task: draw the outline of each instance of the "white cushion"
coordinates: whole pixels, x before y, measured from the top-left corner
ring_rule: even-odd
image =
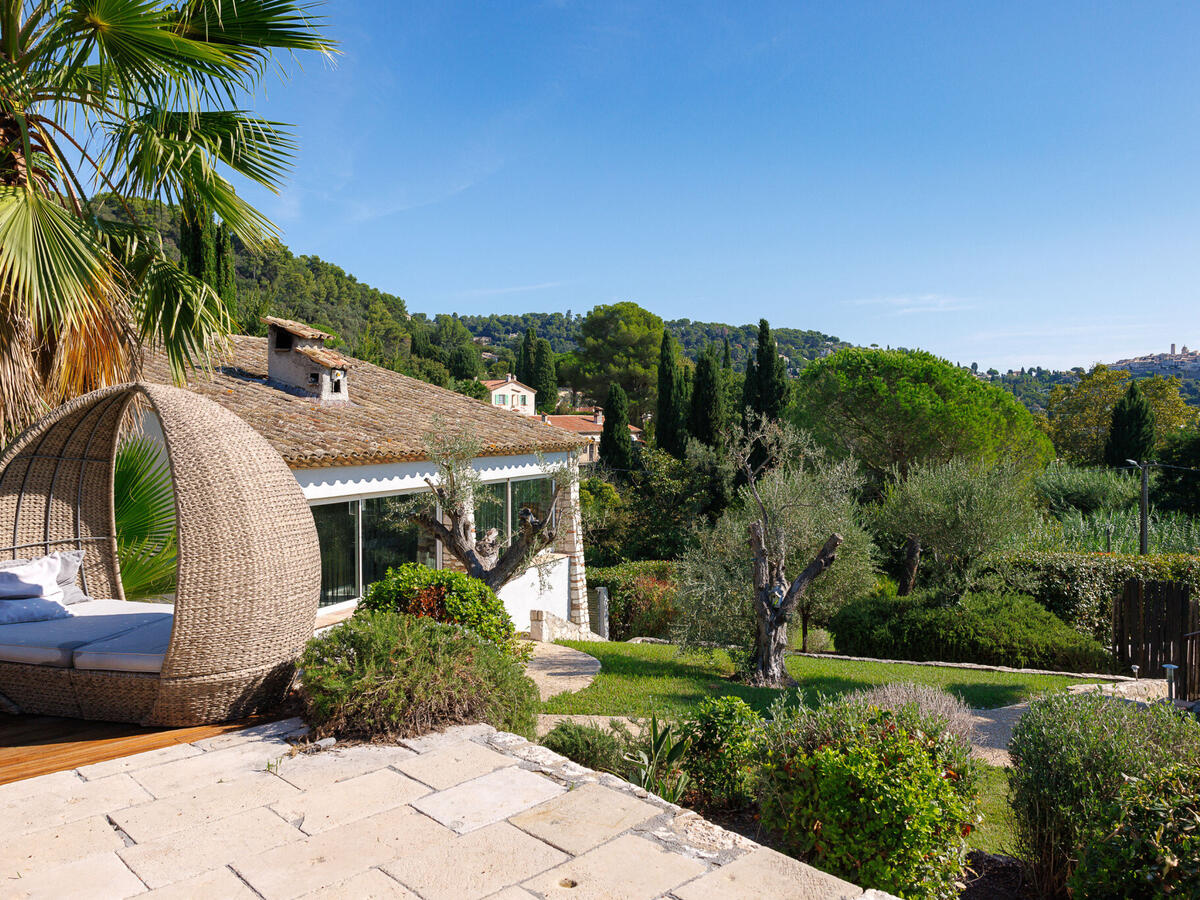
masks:
[[[0,626],[14,624],[39,622],[71,617],[72,613],[61,603],[53,599],[45,597],[30,597],[28,598],[8,599],[0,600]]]
[[[172,618],[173,605],[110,600],[93,600],[71,606],[72,617],[57,620],[0,626],[0,661],[67,667],[71,667],[73,652],[81,646],[113,637],[137,627]]]
[[[164,658],[172,634],[173,616],[146,624],[112,637],[87,644],[75,650],[73,654],[73,666],[78,669],[157,673],[161,671]]]
[[[61,570],[61,560],[56,556],[46,556],[21,564],[0,569],[0,600],[40,597],[45,597],[57,600],[62,597],[62,589],[58,582],[58,576]]]

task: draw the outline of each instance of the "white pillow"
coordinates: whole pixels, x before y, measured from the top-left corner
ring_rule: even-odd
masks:
[[[57,581],[61,568],[61,560],[56,556],[48,556],[36,559],[22,565],[0,569],[0,601],[42,597],[56,601],[62,600],[63,590]]]
[[[72,613],[57,601],[43,597],[24,598],[0,600],[0,626],[5,625],[43,621],[73,617]]]

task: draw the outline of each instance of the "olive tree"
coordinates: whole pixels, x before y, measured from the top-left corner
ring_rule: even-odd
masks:
[[[737,441],[731,453],[744,482],[734,503],[682,558],[680,569],[682,611],[673,637],[687,647],[730,645],[743,649],[748,678],[758,685],[781,686],[788,682],[784,664],[790,621],[799,618],[804,648],[809,625],[830,615],[847,598],[870,589],[875,582],[874,547],[862,524],[856,499],[863,483],[853,460],[832,460],[801,433],[789,427],[759,420]],[[759,465],[750,463],[756,446],[766,447],[768,457]]]
[[[1028,475],[1015,463],[990,464],[958,458],[946,462],[917,464],[902,481],[898,477],[886,486],[881,502],[874,512],[873,521],[879,533],[905,545],[905,564],[899,592],[905,595],[914,588],[923,553],[932,558],[933,577],[951,594],[959,594],[968,589],[980,562],[990,553],[1007,549],[1032,526],[1036,515]]]
[[[405,512],[413,522],[436,538],[463,566],[467,575],[479,579],[495,591],[526,570],[539,554],[553,543],[557,535],[557,519],[554,513],[560,493],[568,488],[577,478],[577,469],[569,463],[554,467],[545,473],[555,484],[541,517],[528,507],[520,509],[514,532],[506,537],[491,527],[482,535],[477,534],[476,511],[478,504],[497,502],[493,495],[481,489],[482,481],[471,462],[481,454],[482,447],[478,437],[463,431],[440,429],[424,437],[429,458],[438,465],[437,478],[425,478],[437,506],[428,495],[416,495]]]

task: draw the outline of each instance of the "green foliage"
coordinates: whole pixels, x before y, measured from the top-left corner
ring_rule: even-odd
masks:
[[[1094,826],[1104,820],[1122,792],[1126,777],[1143,778],[1154,775],[1181,759],[1194,761],[1200,753],[1200,721],[1163,704],[1145,707],[1095,694],[1059,694],[1034,701],[1014,729],[1009,749],[1013,764],[1010,774],[1010,796],[1015,818],[1018,856],[1026,864],[1032,885],[1044,897],[1061,897]]]
[[[541,338],[536,343],[535,358],[532,373],[532,381],[526,383],[537,392],[536,402],[538,413],[550,414],[555,411],[558,401],[558,383],[556,374],[554,353],[548,340]]]
[[[1072,511],[1083,513],[1122,511],[1136,506],[1140,492],[1140,477],[1129,473],[1094,467],[1079,467],[1056,463],[1035,477],[1034,484],[1039,499],[1053,515],[1060,517]]]
[[[608,772],[623,777],[629,767],[625,757],[630,753],[633,739],[625,727],[610,723],[607,728],[579,723],[569,720],[561,720],[540,740],[543,746],[585,767],[602,772]]]
[[[361,611],[328,632],[309,641],[299,663],[307,719],[317,733],[364,739],[413,737],[456,725],[483,722],[505,731],[532,736],[540,704],[537,688],[525,675],[522,664],[470,630],[384,609]]]
[[[977,822],[975,793],[978,776],[965,741],[945,734],[940,720],[924,716],[914,704],[897,712],[854,702],[829,702],[815,710],[776,704],[765,727],[757,789],[762,824],[779,835],[788,852],[821,869],[868,888],[886,891],[908,898],[956,898],[964,865],[967,835]]]
[[[1156,470],[1155,503],[1158,507],[1182,512],[1191,516],[1200,516],[1200,470],[1200,456],[1200,429],[1189,428],[1174,431],[1166,436],[1158,457],[1165,467]]]
[[[948,606],[938,597],[920,592],[897,598],[892,590],[882,589],[866,597],[850,600],[832,617],[829,626],[839,651],[848,655],[919,661],[966,662],[979,664],[1078,672],[1106,672],[1112,667],[1111,655],[1099,642],[1072,629],[1031,598],[1018,594],[970,593]]]
[[[1162,897],[1200,897],[1200,769],[1193,760],[1138,778],[1130,778],[1088,836],[1081,857],[1068,882],[1071,895],[1096,900],[1151,900]]]
[[[844,537],[835,563],[810,584],[793,613],[802,631],[810,624],[823,624],[844,600],[870,590],[875,584],[875,549],[870,537],[861,524],[857,498],[862,482],[850,461],[832,462],[809,446],[788,454],[788,463],[762,477],[755,486],[776,530],[775,544],[785,555],[785,574],[789,582],[800,574],[833,532]],[[675,642],[693,649],[707,645],[734,646],[744,650],[747,662],[755,643],[756,623],[752,562],[747,547],[748,524],[759,516],[758,500],[746,486],[737,500],[680,560],[681,615],[672,636]]]
[[[1040,520],[1019,543],[1019,549],[1031,552],[1050,552],[1138,554],[1140,545],[1140,518],[1137,509],[1084,513],[1069,511],[1058,517]],[[1200,519],[1179,511],[1162,511],[1152,508],[1147,512],[1149,554],[1195,554],[1200,552]]]
[[[627,504],[613,484],[596,475],[581,479],[579,489],[581,514],[588,564],[587,570],[590,576],[594,564],[608,566],[619,562],[622,558],[622,551],[625,541],[625,528],[628,517]]]
[[[945,462],[958,457],[988,463],[1007,461],[1029,472],[1041,469],[1052,456],[1053,449],[1029,412],[1008,393],[924,351],[845,349],[809,365],[801,374],[798,388],[797,423],[812,432],[825,446],[858,459],[872,476],[882,481],[897,469],[902,477],[913,464]]]
[[[406,614],[431,617],[437,621],[457,624],[470,629],[505,652],[517,653],[519,649],[514,626],[502,602],[488,586],[479,580],[448,569],[435,570],[417,563],[407,563],[397,568],[389,568],[384,578],[368,587],[356,611],[394,610]]]
[[[518,381],[531,387],[536,361],[537,335],[536,328],[530,326],[525,332],[518,352],[516,376]]]
[[[579,341],[579,356],[586,387],[596,396],[611,384],[617,384],[633,402],[636,413],[653,409],[658,360],[663,330],[662,319],[632,302],[623,301],[609,305],[598,305],[589,312],[580,326]]]
[[[682,457],[685,446],[684,424],[686,407],[685,398],[686,388],[678,360],[676,343],[669,331],[664,330],[660,348],[658,367],[658,391],[654,424],[657,447],[677,457]]]
[[[877,529],[900,545],[912,534],[919,538],[923,552],[922,571],[933,575],[933,583],[955,595],[969,588],[984,555],[1009,548],[1032,525],[1035,515],[1025,475],[1011,463],[985,463],[959,457],[943,462],[919,462],[910,467],[906,477],[889,482],[871,520]],[[931,581],[918,575],[918,583]]]
[[[785,362],[779,356],[778,349],[766,319],[760,319],[756,347],[753,363],[747,365],[743,396],[742,411],[772,422],[780,419],[788,399],[789,387]]]
[[[1079,464],[1101,464],[1105,458],[1105,448],[1112,426],[1114,409],[1127,392],[1131,377],[1129,371],[1112,369],[1103,365],[1096,365],[1090,372],[1082,373],[1075,384],[1059,384],[1051,391],[1046,410],[1050,435],[1060,455]],[[1138,390],[1151,407],[1159,439],[1184,427],[1196,427],[1198,412],[1181,397],[1179,380],[1156,375],[1137,380]]]
[[[754,760],[763,723],[761,716],[736,695],[703,699],[695,713],[683,726],[690,742],[690,750],[684,758],[683,766],[690,778],[693,789],[702,805],[735,808],[743,807],[752,800],[751,783]]]
[[[687,428],[689,435],[694,439],[710,447],[716,447],[721,443],[728,424],[720,364],[715,347],[711,347],[701,355],[696,367]]]
[[[609,591],[610,639],[622,642],[636,636],[665,637],[655,632],[653,619],[667,619],[667,625],[676,613],[675,563],[671,561],[641,561],[623,563],[606,567],[587,567],[587,584],[590,591],[603,586]],[[660,608],[668,604],[666,612]],[[649,627],[650,631],[638,630]],[[663,603],[652,603],[658,599]]]
[[[1156,445],[1154,411],[1140,389],[1137,381],[1131,381],[1125,393],[1117,402],[1112,410],[1110,428],[1104,451],[1105,462],[1112,467],[1126,467],[1128,460],[1144,461],[1152,457]]]
[[[683,759],[689,748],[689,737],[668,723],[660,723],[657,717],[652,717],[649,726],[624,759],[628,767],[628,777],[631,782],[671,803],[678,803],[690,788],[690,779],[683,767]]]
[[[133,437],[122,442],[116,454],[113,478],[114,516],[121,582],[127,600],[141,600],[175,591],[177,576],[177,534],[175,501],[172,477],[161,445],[146,437]]]
[[[605,406],[604,423],[599,448],[599,458],[606,466],[622,474],[630,472],[634,467],[634,451],[632,439],[629,429],[629,405],[627,395],[619,383],[613,383],[609,389]]]
[[[989,569],[1011,589],[1031,596],[1078,632],[1090,635],[1105,644],[1111,639],[1112,604],[1121,594],[1127,580],[1162,581],[1178,581],[1190,585],[1193,591],[1200,590],[1200,555],[1151,555],[1049,552],[1017,552],[1004,555],[990,562]]]

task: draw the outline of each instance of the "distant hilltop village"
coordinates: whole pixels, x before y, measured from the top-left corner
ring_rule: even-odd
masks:
[[[1134,375],[1153,375],[1189,377],[1200,377],[1200,351],[1190,350],[1185,344],[1178,353],[1175,344],[1171,344],[1170,353],[1150,354],[1129,359],[1120,360],[1112,364],[1110,368],[1127,370]]]

